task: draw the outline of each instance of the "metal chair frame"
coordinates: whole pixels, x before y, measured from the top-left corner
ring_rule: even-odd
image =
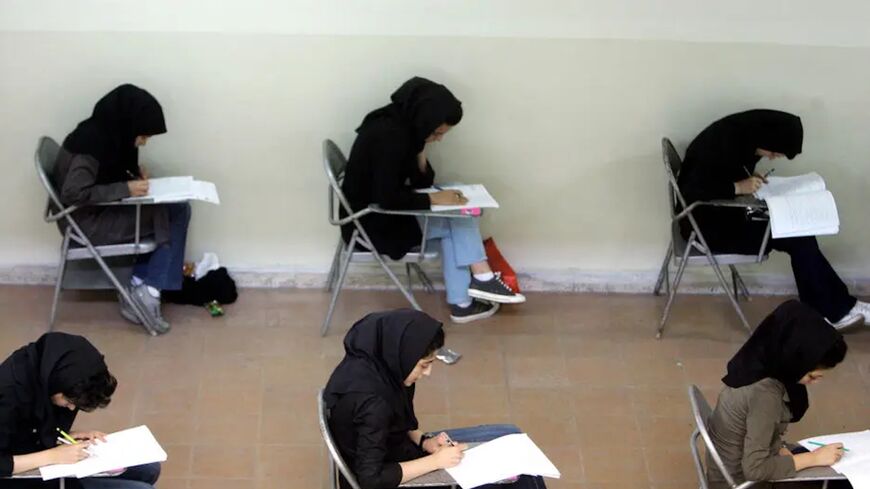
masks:
[[[753,199],[738,198],[733,200],[697,201],[687,206],[677,182],[682,163],[678,153],[668,138],[662,138],[663,160],[668,180],[668,195],[671,218],[671,240],[654,288],[654,295],[660,295],[664,285],[668,299],[655,336],[661,339],[686,266],[707,266],[713,269],[719,282],[745,328],[751,332],[750,326],[738,302],[741,295],[749,301],[750,296],[749,292],[735,265],[760,263],[768,259],[767,246],[770,236],[770,222],[757,254],[751,255],[728,253],[716,253],[709,248],[699,226],[692,213],[698,207],[740,208],[750,210],[763,210],[767,208],[763,202]],[[686,218],[692,226],[692,231],[687,241],[682,235],[680,224]],[[720,265],[727,265],[731,273],[731,281],[730,288]],[[669,268],[672,261],[677,270],[672,284]]]
[[[96,204],[63,206],[51,177],[59,153],[64,150],[50,137],[44,136],[39,139],[35,155],[35,166],[38,177],[48,195],[44,219],[48,223],[54,223],[62,219],[66,222],[67,226],[63,236],[60,252],[60,258],[49,322],[49,330],[53,329],[68,260],[76,260],[93,259],[125,302],[129,305],[147,331],[152,335],[157,335],[157,329],[150,315],[136,303],[105,261],[104,257],[125,256],[135,256],[153,251],[156,247],[153,240],[140,239],[141,203],[129,203],[121,201]],[[134,205],[136,210],[136,226],[134,242],[130,243],[94,246],[72,216],[76,210],[90,206],[111,206],[113,205]],[[73,243],[79,246],[70,248]]]

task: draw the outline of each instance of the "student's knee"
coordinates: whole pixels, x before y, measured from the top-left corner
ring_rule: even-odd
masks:
[[[123,478],[132,482],[143,483],[149,488],[158,481],[161,471],[161,463],[151,463],[128,468],[126,472],[123,474]],[[130,486],[138,488],[139,486]]]
[[[171,220],[181,222],[188,223],[190,220],[192,212],[190,203],[186,202],[182,202],[184,203],[170,204],[170,216]]]

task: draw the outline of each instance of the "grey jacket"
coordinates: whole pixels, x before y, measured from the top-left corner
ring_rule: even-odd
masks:
[[[107,184],[97,184],[96,179],[100,162],[90,156],[73,154],[61,149],[52,176],[55,187],[60,191],[59,197],[64,206],[93,204],[120,200],[130,195],[126,181]],[[73,212],[72,217],[94,245],[100,245],[131,242],[135,239],[135,206],[111,206],[103,207],[87,206]],[[144,205],[141,212],[140,237],[153,237],[159,244],[168,241],[169,222],[167,209],[160,205]],[[58,220],[59,229],[64,232],[67,225],[66,219]]]
[[[738,484],[746,480],[765,481],[792,477],[796,474],[793,457],[779,455],[779,451],[784,445],[783,437],[792,416],[786,404],[788,397],[784,385],[776,379],[766,378],[753,384],[738,388],[724,387],[719,396],[716,407],[708,422],[710,435],[726,467]],[[727,484],[708,456],[708,478],[713,488],[726,488]]]

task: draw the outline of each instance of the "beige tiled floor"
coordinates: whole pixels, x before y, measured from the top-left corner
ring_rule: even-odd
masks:
[[[562,480],[548,482],[550,488],[697,488],[686,445],[691,428],[685,390],[688,383],[698,383],[713,400],[726,362],[746,336],[723,297],[680,297],[664,340],[652,339],[663,301],[650,296],[530,294],[527,305],[506,308],[490,321],[448,328],[448,344],[466,355],[455,367],[440,366],[418,389],[417,409],[423,429],[513,421],[526,430],[548,453],[564,474]],[[166,314],[174,325],[171,334],[153,339],[118,318],[115,306],[104,296],[65,295],[57,328],[86,335],[107,354],[109,365],[121,382],[115,399],[108,410],[80,417],[78,426],[112,431],[136,423],[148,423],[171,455],[159,487],[163,489],[282,488],[323,487],[324,461],[316,423],[315,394],[342,355],[341,337],[353,321],[369,311],[405,306],[395,291],[352,291],[344,294],[329,337],[321,339],[318,334],[327,298],[324,292],[308,290],[244,290],[238,303],[227,308],[227,317],[212,320],[203,310],[191,307],[168,307]],[[793,427],[790,437],[865,428],[870,417],[870,332],[849,335],[850,352],[846,362],[811,392],[812,408],[804,421]],[[51,290],[44,287],[0,287],[0,350],[4,355],[44,332]],[[745,309],[755,324],[784,298],[755,298]],[[438,296],[418,294],[426,310],[441,319],[448,315]]]

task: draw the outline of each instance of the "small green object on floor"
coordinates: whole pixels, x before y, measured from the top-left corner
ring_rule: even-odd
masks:
[[[220,304],[216,301],[212,301],[203,305],[212,317],[216,317],[223,316],[224,312]]]

